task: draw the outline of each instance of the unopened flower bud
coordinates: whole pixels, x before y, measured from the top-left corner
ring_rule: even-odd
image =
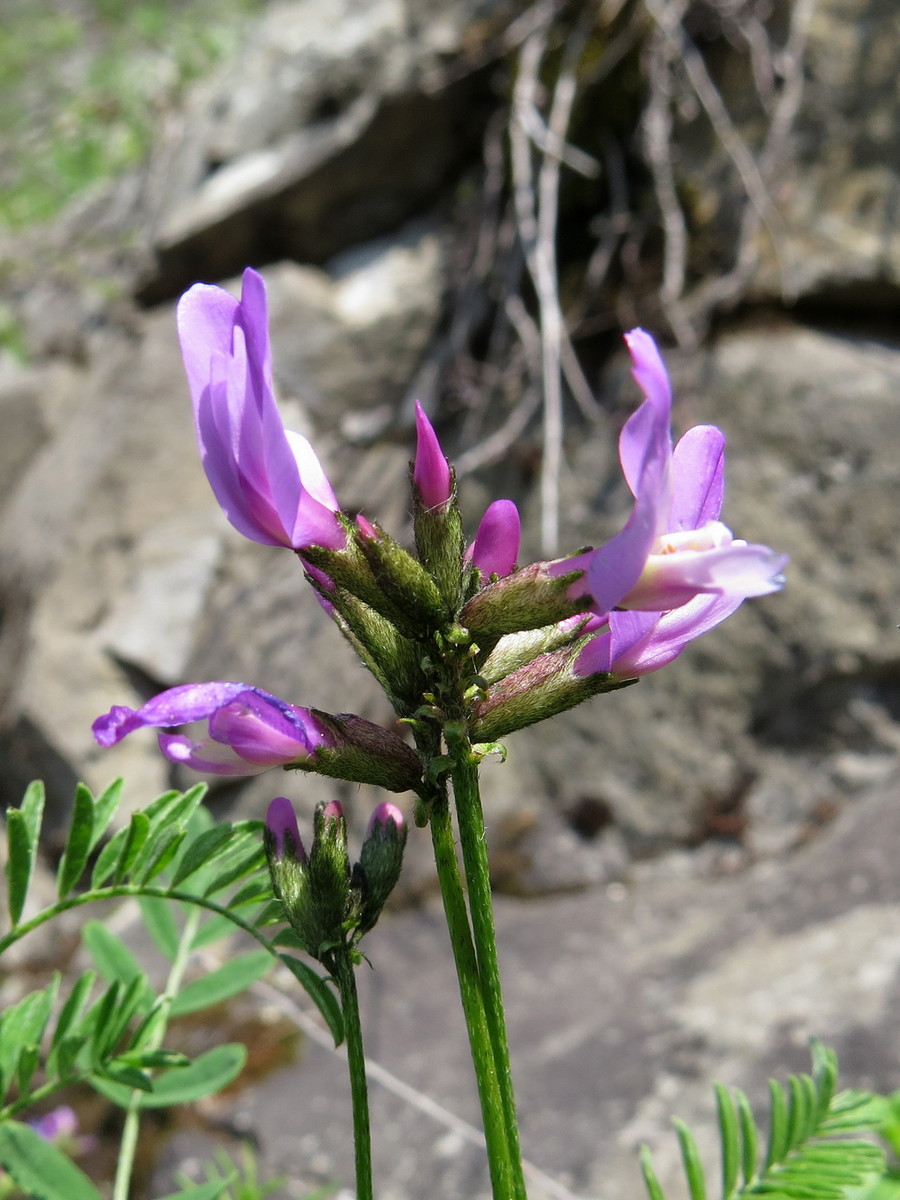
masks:
[[[417,497],[423,506],[429,509],[443,507],[450,499],[453,490],[451,469],[441,449],[435,432],[420,403],[416,401],[416,419],[417,447],[412,476]]]
[[[521,524],[517,507],[512,501],[500,499],[489,505],[479,525],[474,542],[468,553],[473,566],[477,568],[484,583],[489,583],[492,576],[504,578],[514,571],[518,556],[521,536]]]
[[[401,810],[392,802],[382,802],[373,812],[362,848],[357,873],[362,893],[359,927],[360,935],[374,926],[385,902],[398,881],[408,831]]]
[[[305,865],[308,860],[306,852],[301,840],[296,815],[290,801],[284,797],[277,797],[270,803],[266,818],[266,834],[272,845],[271,852],[277,862],[287,858]]]
[[[317,806],[314,818],[314,835],[308,862],[308,909],[303,915],[303,932],[295,925],[310,953],[318,959],[327,961],[329,951],[343,940],[347,927],[347,920],[351,905],[350,884],[351,872],[347,849],[346,823],[341,805],[336,800]]]
[[[264,841],[273,891],[284,907],[285,914],[306,948],[312,953],[318,939],[318,931],[307,927],[306,917],[310,910],[308,859],[300,837],[295,813],[289,800],[278,796],[270,803],[267,814]]]

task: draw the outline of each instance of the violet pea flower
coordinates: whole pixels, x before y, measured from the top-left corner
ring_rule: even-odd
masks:
[[[202,463],[215,496],[231,524],[249,539],[269,545],[282,545],[298,550],[315,544],[337,551],[346,544],[346,535],[337,517],[338,503],[308,439],[284,429],[274,396],[265,284],[258,273],[248,268],[243,275],[241,301],[219,287],[197,283],[182,296],[177,309],[178,330],[191,396]]]
[[[93,733],[99,745],[110,747],[135,730],[143,727],[170,728],[205,721],[207,736],[197,740],[187,735],[162,732],[158,735],[160,749],[169,760],[211,775],[250,776],[278,766],[307,761],[315,757],[319,750],[333,748],[334,738],[325,725],[309,710],[293,706],[257,688],[233,681],[183,685],[164,691],[137,710],[117,705],[93,723]]]
[[[615,611],[609,614],[606,629],[588,642],[577,658],[574,667],[575,674],[584,677],[600,672],[611,674],[617,680],[633,679],[659,669],[677,658],[688,643],[712,629],[738,608],[744,598],[732,596],[712,596],[700,594],[677,608],[663,612],[631,611]],[[584,628],[590,633],[595,626],[588,623]]]
[[[520,518],[516,505],[510,500],[501,499],[493,502],[489,505],[479,525],[474,542],[467,552],[467,556],[486,582],[493,576],[504,578],[513,573],[518,558],[521,534]]]
[[[423,506],[429,510],[443,508],[451,498],[453,488],[450,466],[440,446],[435,432],[418,399],[415,403],[416,419],[417,446],[413,469],[413,481]]]
[[[724,435],[714,426],[694,426],[673,449],[670,432],[671,392],[666,370],[653,339],[641,329],[634,329],[625,338],[632,360],[634,377],[646,399],[625,424],[619,442],[620,459],[627,484],[636,500],[626,526],[604,546],[567,562],[566,568],[580,567],[586,575],[572,588],[590,592],[596,613],[605,614],[618,607],[659,613],[685,605],[698,595],[743,598],[771,593],[783,587],[782,571],[789,558],[766,547],[735,539],[728,528],[719,522],[724,492]]]

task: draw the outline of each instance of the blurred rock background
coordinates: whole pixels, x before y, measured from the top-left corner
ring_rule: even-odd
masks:
[[[262,267],[269,286],[277,385],[288,425],[310,435],[343,504],[403,531],[414,398],[426,405],[459,472],[471,527],[490,498],[509,496],[524,510],[526,557],[604,540],[626,512],[614,446],[619,427],[638,400],[621,348],[621,332],[639,322],[659,337],[675,380],[677,430],[707,420],[725,428],[730,452],[725,519],[741,535],[792,554],[787,592],[749,604],[658,676],[510,739],[508,762],[484,770],[496,882],[509,941],[512,1033],[522,1048],[526,1145],[537,1162],[578,1195],[617,1198],[638,1188],[634,1144],[661,1136],[669,1109],[710,1124],[709,1076],[758,1089],[767,1071],[802,1068],[805,1037],[830,1037],[857,1082],[896,1087],[900,1038],[887,1017],[897,981],[896,858],[900,700],[896,519],[900,468],[900,121],[894,0],[269,0],[6,2],[0,41],[0,186],[0,800],[14,805],[31,777],[46,779],[55,831],[64,829],[75,780],[98,787],[122,773],[135,807],[174,782],[150,735],[101,753],[89,735],[96,714],[188,680],[247,679],[293,701],[389,721],[390,713],[309,594],[293,557],[241,541],[218,511],[199,465],[172,317],[175,298],[196,279],[233,286],[244,265]],[[445,949],[433,910],[427,838],[412,838],[398,916],[382,928],[369,1001],[375,1058],[472,1120],[474,1097],[455,1040],[430,1041],[445,1022]],[[311,1049],[300,1065],[240,1101],[242,1121],[297,1187],[349,1175],[340,1066]],[[378,1167],[386,1199],[483,1195],[481,1160],[399,1103],[383,1119],[397,1134]],[[376,797],[330,780],[265,778],[213,788],[213,809],[255,816],[284,787],[308,815],[320,798],[341,797],[359,831]],[[778,954],[808,962],[799,1009],[774,1000],[725,1022]],[[334,1072],[334,1096],[310,1105],[305,1142],[272,1125],[286,1090],[314,1096]],[[542,360],[561,361],[562,404],[544,405]],[[818,906],[799,901],[839,863],[846,882]],[[836,939],[851,987],[825,1004]]]

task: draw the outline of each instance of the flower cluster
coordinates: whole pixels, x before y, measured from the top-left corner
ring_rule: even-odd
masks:
[[[735,538],[720,519],[724,489],[724,436],[714,426],[695,426],[673,447],[670,430],[672,398],[666,370],[652,338],[639,328],[626,335],[635,380],[645,398],[621,430],[618,455],[634,504],[622,530],[605,544],[560,559],[519,566],[520,520],[514,503],[499,499],[489,506],[470,544],[463,535],[454,475],[423,408],[416,407],[417,448],[411,472],[416,551],[410,552],[367,518],[343,514],[310,443],[282,426],[273,390],[265,288],[257,272],[246,271],[240,301],[218,287],[196,284],[179,302],[178,323],[203,467],[224,513],[238,531],[258,542],[295,551],[318,598],[413,731],[415,751],[399,735],[349,714],[333,715],[295,706],[240,682],[193,684],[171,689],[136,710],[118,705],[94,724],[98,742],[109,746],[139,727],[159,727],[162,752],[172,760],[212,774],[249,775],[279,765],[428,794],[428,768],[451,721],[474,743],[489,742],[671,663],[690,641],[717,625],[746,599],[780,589],[786,556]],[[171,730],[200,723],[201,734]]]
[[[294,807],[286,797],[276,797],[269,806],[266,821],[265,845],[273,887],[303,948],[313,957],[332,967],[330,955],[349,938],[352,948],[375,924],[399,876],[407,834],[403,813],[391,802],[382,802],[372,813],[358,862],[351,868],[348,854],[346,825],[341,805],[335,801],[319,805],[315,813],[313,839],[308,854],[302,842]]]

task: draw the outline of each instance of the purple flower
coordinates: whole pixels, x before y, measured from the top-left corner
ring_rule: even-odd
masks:
[[[296,862],[304,865],[309,861],[301,839],[296,815],[290,800],[284,797],[276,797],[269,805],[266,818],[266,827],[272,839],[274,856],[277,862],[289,856]]]
[[[577,675],[584,677],[600,672],[611,674],[617,680],[631,679],[654,671],[674,660],[689,642],[712,629],[740,606],[743,596],[711,596],[701,594],[675,609],[664,612],[630,611],[613,611],[608,618],[608,628],[590,641],[581,652],[573,668]]]
[[[78,1119],[72,1107],[62,1105],[43,1115],[28,1122],[31,1128],[44,1140],[51,1142],[72,1138],[76,1134],[78,1127]]]
[[[452,496],[452,479],[449,464],[441,449],[434,430],[420,403],[416,401],[416,417],[417,447],[413,470],[413,481],[421,502],[426,509],[443,508]]]
[[[499,578],[506,577],[514,571],[519,551],[521,531],[519,513],[513,501],[500,499],[489,505],[479,525],[474,542],[469,552],[471,561],[486,581],[495,575]]]
[[[204,773],[236,776],[253,775],[274,767],[310,760],[319,750],[332,748],[335,740],[325,724],[308,710],[293,706],[259,689],[235,681],[182,685],[159,694],[138,710],[116,705],[92,724],[95,738],[103,746],[112,746],[139,727],[165,728],[205,721],[207,736],[198,741],[184,734],[159,733],[159,746],[167,758]]]
[[[273,392],[266,295],[263,280],[254,270],[244,271],[241,301],[218,287],[198,283],[182,296],[177,310],[177,324],[193,405],[202,463],[214,493],[230,523],[252,541],[300,549],[314,544],[338,551],[347,538],[336,516],[338,504],[310,443],[300,435],[284,429]]]
[[[623,474],[636,500],[626,526],[609,543],[573,561],[585,571],[585,578],[572,588],[590,591],[596,612],[605,614],[617,607],[656,612],[678,608],[700,595],[742,599],[777,591],[783,584],[781,573],[788,559],[765,546],[734,539],[730,531],[718,521],[724,493],[724,435],[714,426],[695,426],[687,432],[673,449],[670,432],[671,392],[666,371],[653,339],[640,328],[625,335],[633,364],[633,375],[646,399],[623,427],[619,445]]]

